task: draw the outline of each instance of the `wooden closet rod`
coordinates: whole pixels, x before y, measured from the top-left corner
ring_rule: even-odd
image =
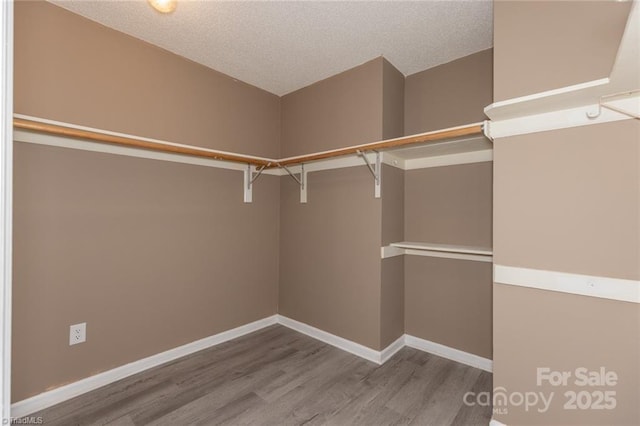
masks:
[[[483,127],[481,123],[474,124],[381,141],[332,150],[328,151],[276,160],[271,160],[189,146],[149,141],[130,137],[119,136],[36,121],[20,118],[14,118],[13,123],[16,128],[93,141],[117,145],[200,157],[223,161],[228,161],[254,165],[266,168],[275,168],[306,163],[319,160],[377,150],[381,150],[431,142],[442,141],[455,138],[482,134]]]
[[[403,137],[349,147],[323,152],[287,158],[278,161],[273,167],[294,165],[340,156],[356,154],[362,152],[377,150],[381,150],[431,142],[442,141],[460,137],[478,135],[483,134],[483,126],[480,122],[476,124],[429,132]]]
[[[98,142],[130,147],[194,156],[224,161],[228,161],[254,165],[259,166],[269,166],[275,162],[257,158],[194,147],[149,141],[134,138],[112,135],[51,124],[18,118],[14,118],[13,123],[15,128],[35,131],[75,138],[90,140]]]

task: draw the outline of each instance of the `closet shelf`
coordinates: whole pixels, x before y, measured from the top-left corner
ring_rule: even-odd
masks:
[[[468,125],[460,126],[402,137],[337,149],[310,154],[285,158],[278,160],[276,164],[270,167],[277,167],[297,165],[315,161],[324,160],[331,158],[351,155],[374,151],[379,151],[399,149],[403,147],[425,145],[431,143],[447,141],[462,140],[466,140],[471,136],[483,135],[483,123],[475,123]]]
[[[96,129],[85,128],[71,124],[53,122],[49,120],[15,114],[13,121],[14,128],[83,140],[150,150],[246,164],[266,169],[280,168],[305,164],[311,162],[372,152],[388,151],[402,159],[474,151],[488,148],[482,144],[486,140],[483,136],[483,123],[476,123],[374,142],[298,156],[278,159],[274,159],[215,150],[201,147],[155,140]],[[458,147],[448,146],[450,141]]]
[[[307,203],[307,180],[305,167],[308,162],[333,159],[339,157],[354,157],[339,159],[336,163],[345,164],[345,160],[352,163],[355,158],[367,166],[374,179],[374,197],[381,198],[381,190],[382,150],[388,150],[393,165],[402,164],[398,167],[407,167],[409,162],[421,157],[433,157],[432,164],[442,165],[442,156],[453,154],[472,154],[472,160],[466,155],[463,162],[491,161],[491,150],[485,145],[489,142],[483,136],[484,123],[477,123],[433,131],[409,136],[363,144],[300,156],[277,159],[273,159],[215,150],[196,146],[180,144],[145,138],[48,120],[40,118],[14,114],[13,122],[14,128],[36,133],[43,133],[68,138],[153,151],[211,159],[231,163],[244,164],[243,198],[245,203],[252,203],[253,183],[268,169],[280,169],[290,175],[300,187],[300,203]],[[295,171],[289,168],[297,165]]]
[[[633,2],[624,32],[610,74],[606,77],[569,86],[511,99],[495,102],[484,109],[485,113],[491,120],[486,130],[489,134],[496,121],[503,121],[525,117],[551,113],[555,111],[576,109],[596,105],[596,110],[589,110],[586,117],[583,111],[579,116],[584,120],[588,118],[592,120],[600,115],[602,108],[610,109],[632,117],[637,117],[640,112],[640,96],[638,92],[640,81],[640,63],[638,59],[640,52],[640,2]],[[550,116],[542,116],[540,120],[549,121]],[[571,118],[574,122],[577,116]]]
[[[110,132],[87,130],[74,127],[48,123],[40,121],[14,117],[13,122],[14,128],[68,137],[115,145],[186,155],[217,160],[249,164],[255,166],[267,167],[276,161],[262,158],[192,146],[152,140],[130,136],[117,135]]]
[[[487,256],[492,256],[493,253],[491,248],[457,245],[433,243],[417,242],[398,242],[390,244],[390,245],[398,248],[416,250],[433,251],[449,253],[467,254]]]

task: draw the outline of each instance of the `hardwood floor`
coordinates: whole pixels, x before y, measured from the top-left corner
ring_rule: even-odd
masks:
[[[428,425],[487,425],[491,415],[491,407],[469,407],[463,404],[463,395],[468,391],[490,391],[492,387],[492,374],[413,349],[404,348],[382,367],[279,325],[275,325],[128,378],[34,414],[42,417],[47,425],[219,425],[380,425],[403,424]]]

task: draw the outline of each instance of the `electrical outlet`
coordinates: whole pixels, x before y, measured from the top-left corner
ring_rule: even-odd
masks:
[[[71,325],[70,328],[69,341],[69,345],[73,345],[87,341],[86,340],[86,323],[81,323],[79,324]]]

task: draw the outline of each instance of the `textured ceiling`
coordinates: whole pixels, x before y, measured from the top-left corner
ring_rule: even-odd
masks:
[[[180,0],[174,14],[162,15],[151,8],[145,0],[125,1],[52,0],[52,3],[107,26],[126,33],[278,95],[285,94],[351,68],[379,56],[384,56],[404,74],[409,75],[492,46],[492,2],[488,0],[426,1],[288,1],[194,1]]]

